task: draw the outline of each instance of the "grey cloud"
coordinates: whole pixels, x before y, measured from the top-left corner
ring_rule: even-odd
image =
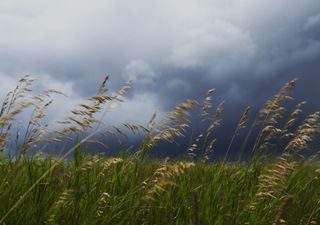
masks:
[[[157,76],[157,75],[154,71],[147,63],[142,60],[131,60],[125,67],[122,74],[124,79],[130,80],[133,82],[137,82],[138,84],[147,85],[153,84],[155,80]]]
[[[186,98],[201,98],[208,88],[217,87],[217,100],[226,99],[231,106],[258,105],[274,92],[287,80],[301,75],[301,91],[298,98],[311,98],[311,106],[316,109],[315,93],[319,90],[314,84],[320,81],[317,71],[319,71],[320,46],[319,17],[320,6],[318,0],[294,1],[278,1],[274,0],[262,1],[247,0],[233,1],[210,0],[188,1],[171,0],[153,1],[141,0],[133,2],[129,1],[50,1],[30,0],[27,5],[24,1],[14,0],[0,3],[0,49],[0,77],[3,81],[6,76],[11,76],[8,83],[20,76],[27,73],[49,78],[57,86],[69,83],[72,88],[70,101],[74,102],[95,92],[102,77],[106,73],[111,74],[110,85],[112,91],[128,79],[134,80],[134,86],[128,97],[129,105],[135,113],[145,104],[149,112],[152,105],[162,112],[166,111],[176,103]],[[148,101],[146,96],[152,96]],[[61,103],[56,107],[63,107]],[[128,107],[124,111],[131,111]]]
[[[206,25],[206,24],[201,27],[198,27],[187,32],[178,45],[173,47],[172,53],[170,57],[175,66],[185,68],[192,67],[196,68],[201,67],[210,69],[210,72],[221,76],[229,74],[233,70],[246,64],[252,58],[255,53],[255,47],[248,32],[244,31],[233,25],[224,21],[214,21],[213,23]]]
[[[312,29],[316,27],[319,27],[320,23],[320,13],[309,17],[308,18],[304,26],[304,29],[307,30]]]

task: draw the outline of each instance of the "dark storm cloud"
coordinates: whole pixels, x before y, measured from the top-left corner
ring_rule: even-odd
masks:
[[[202,98],[207,89],[214,87],[217,89],[216,101],[226,99],[226,122],[231,123],[236,117],[231,114],[240,112],[245,105],[261,106],[266,99],[277,91],[284,82],[295,77],[300,77],[297,95],[298,99],[306,98],[310,103],[309,110],[320,109],[316,96],[320,94],[316,85],[319,81],[320,37],[320,5],[318,0],[295,1],[261,1],[247,0],[233,1],[209,0],[191,1],[168,0],[162,1],[67,1],[23,1],[15,0],[0,2],[0,73],[1,79],[7,81],[6,88],[13,85],[15,79],[23,74],[30,73],[44,79],[43,86],[61,88],[70,94],[70,103],[76,103],[82,98],[95,92],[99,82],[105,73],[111,73],[110,87],[114,90],[128,79],[133,80],[134,87],[129,96],[127,105],[122,108],[127,113],[117,114],[111,119],[137,119],[142,122],[155,110],[162,112],[169,110],[174,104],[187,98]],[[62,110],[65,104],[55,106]]]

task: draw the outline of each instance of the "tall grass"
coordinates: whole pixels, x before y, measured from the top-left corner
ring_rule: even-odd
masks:
[[[48,130],[49,124],[45,122],[46,112],[54,99],[53,95],[62,93],[56,90],[45,90],[36,94],[31,90],[33,80],[29,75],[19,81],[17,87],[6,96],[0,113],[0,151],[6,152],[0,159],[0,224],[196,224],[320,224],[320,166],[317,153],[306,159],[304,152],[309,150],[309,144],[318,141],[317,136],[320,131],[320,112],[312,113],[302,120],[301,115],[305,102],[298,103],[292,112],[286,112],[284,105],[293,99],[290,95],[296,84],[296,79],[286,83],[275,96],[270,99],[254,118],[251,124],[250,107],[245,108],[235,128],[222,160],[214,161],[216,140],[215,135],[216,129],[222,122],[224,101],[213,107],[213,100],[214,89],[208,90],[202,102],[191,99],[176,105],[160,122],[156,123],[156,112],[145,125],[130,123],[107,126],[103,124],[110,105],[124,102],[124,96],[131,86],[130,82],[122,87],[117,92],[110,94],[107,87],[108,75],[101,83],[96,94],[90,97],[70,111],[64,119],[57,121],[61,126],[55,130]],[[199,123],[204,124],[201,130],[192,134],[184,157],[173,159],[149,159],[148,154],[160,141],[174,143],[185,136],[190,129],[191,111],[194,119],[196,112],[199,116]],[[113,138],[120,143],[129,141],[130,135],[139,134],[144,136],[140,146],[133,154],[120,153],[111,158],[85,153],[85,144],[94,142],[108,149],[107,143],[100,140]],[[62,147],[67,143],[76,143],[61,156],[51,155],[44,158],[40,155],[43,148],[47,150],[59,143]],[[16,125],[16,118],[27,109],[32,113],[25,129],[19,129]],[[238,161],[230,162],[228,158],[236,140],[243,142],[238,152]],[[248,161],[242,161],[242,153],[251,151]],[[73,154],[73,160],[65,159]],[[280,153],[274,156],[275,149]],[[245,129],[248,133],[243,137]]]

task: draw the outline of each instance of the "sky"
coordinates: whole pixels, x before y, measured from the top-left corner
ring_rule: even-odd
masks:
[[[99,84],[106,73],[110,74],[110,90],[114,91],[128,80],[133,80],[133,87],[126,98],[127,102],[119,107],[119,111],[108,118],[113,124],[117,121],[133,121],[145,123],[155,110],[161,115],[168,111],[177,103],[187,98],[201,99],[209,88],[217,88],[216,96],[217,102],[224,99],[226,103],[224,121],[231,124],[239,115],[245,106],[261,107],[266,99],[274,94],[288,80],[298,77],[299,81],[296,96],[298,100],[308,100],[307,110],[312,111],[319,110],[320,56],[320,0],[263,0],[259,1],[253,0],[135,0],[75,0],[64,1],[18,0],[2,0],[0,6],[0,95],[4,96],[6,92],[12,89],[19,78],[26,74],[30,74],[38,78],[38,87],[47,88],[55,88],[66,93],[70,97],[57,99],[49,116],[51,120],[63,116],[68,106],[72,106],[96,92]]]

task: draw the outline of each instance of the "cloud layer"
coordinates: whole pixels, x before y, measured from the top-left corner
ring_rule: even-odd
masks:
[[[14,81],[24,74],[34,74],[41,80],[45,88],[55,87],[69,93],[70,100],[60,100],[55,106],[60,113],[68,103],[75,103],[80,99],[94,93],[97,89],[99,82],[105,73],[111,74],[111,89],[115,89],[129,78],[134,81],[134,87],[128,97],[128,103],[123,114],[118,114],[112,120],[138,118],[139,122],[154,110],[164,113],[177,102],[190,97],[201,98],[207,89],[213,87],[217,88],[218,98],[227,100],[231,106],[243,106],[247,104],[259,105],[266,97],[271,95],[288,79],[299,76],[301,81],[299,98],[307,98],[311,103],[310,109],[319,109],[316,96],[320,92],[315,84],[319,83],[320,35],[320,5],[318,0],[299,1],[295,0],[276,1],[232,0],[201,0],[193,1],[189,0],[133,1],[100,0],[90,1],[67,1],[14,0],[0,2],[0,66],[1,94],[14,85]]]

